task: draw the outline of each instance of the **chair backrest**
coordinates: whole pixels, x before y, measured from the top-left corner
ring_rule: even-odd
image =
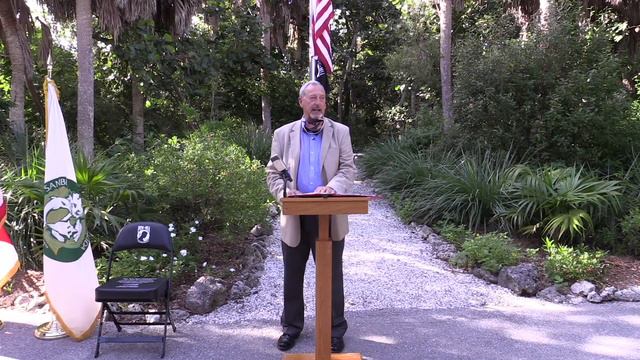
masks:
[[[116,238],[112,251],[115,252],[123,250],[136,249],[156,249],[173,253],[173,245],[170,233],[166,225],[154,222],[137,222],[125,225],[120,231]]]

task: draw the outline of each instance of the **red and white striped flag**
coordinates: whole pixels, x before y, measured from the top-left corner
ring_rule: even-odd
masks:
[[[7,218],[7,211],[8,207],[3,194],[2,189],[0,189],[0,288],[2,288],[16,272],[20,266],[18,256],[7,231],[4,225]]]
[[[332,58],[332,51],[330,38],[331,30],[331,22],[334,16],[334,13],[331,0],[310,0],[314,1],[313,14],[311,22],[313,37],[313,44],[314,54],[323,65],[327,74],[331,74],[333,71]]]

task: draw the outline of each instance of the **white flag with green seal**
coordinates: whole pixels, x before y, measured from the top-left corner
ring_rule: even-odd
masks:
[[[58,90],[53,80],[47,79],[45,83],[46,117],[45,182],[44,226],[43,230],[44,246],[44,255],[43,262],[46,296],[52,311],[67,334],[78,341],[90,337],[97,322],[101,304],[95,302],[95,289],[98,285],[98,278],[85,222],[85,215],[77,183],[63,116],[59,103]]]

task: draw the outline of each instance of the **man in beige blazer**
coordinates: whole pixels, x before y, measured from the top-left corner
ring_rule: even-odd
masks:
[[[303,111],[303,117],[279,128],[274,132],[271,151],[271,156],[277,155],[283,161],[290,173],[292,181],[287,184],[287,195],[306,193],[344,194],[349,192],[353,184],[356,171],[354,161],[349,128],[323,116],[326,109],[326,96],[323,86],[317,81],[306,82],[300,89],[299,104]],[[277,345],[280,350],[285,351],[293,347],[304,326],[304,303],[303,292],[304,274],[310,251],[315,256],[315,244],[318,234],[318,217],[281,215],[282,247],[284,266],[284,307],[281,318],[283,333],[278,340]],[[344,316],[344,299],[342,265],[342,257],[345,236],[348,232],[348,215],[336,215],[331,218],[331,237],[333,241],[332,315],[332,352],[341,352],[344,347],[343,337],[347,329],[347,322]],[[284,194],[284,186],[280,173],[271,161],[267,166],[267,184],[272,195],[279,203]]]

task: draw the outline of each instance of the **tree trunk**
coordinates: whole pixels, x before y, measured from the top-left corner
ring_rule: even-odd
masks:
[[[19,38],[16,16],[11,1],[0,1],[0,22],[2,26],[3,37],[11,64],[11,97],[12,103],[9,112],[9,121],[16,140],[16,157],[18,161],[26,158],[27,146],[26,130],[24,114],[25,96],[25,64]]]
[[[357,47],[358,32],[355,28],[354,31],[351,42],[347,57],[347,62],[342,79],[339,84],[338,95],[338,109],[337,113],[341,121],[346,121],[349,119],[347,117],[345,103],[347,103],[346,99],[342,99],[349,95],[350,91],[346,93],[345,88],[348,80],[352,71],[355,57],[356,57]]]
[[[452,0],[439,0],[440,7],[439,11],[440,23],[440,66],[442,94],[442,106],[444,121],[444,131],[448,132],[453,126],[454,121],[453,104],[452,64],[452,15],[453,11],[452,6]]]
[[[417,113],[417,92],[414,87],[416,85],[412,84],[410,91],[410,115],[411,117],[415,117]]]
[[[131,116],[134,127],[133,136],[133,148],[136,153],[140,153],[144,151],[144,97],[140,89],[139,83],[136,77],[133,74],[131,78],[132,84],[132,112]]]
[[[269,81],[270,74],[268,69],[262,67],[261,72],[261,81],[264,94],[261,96],[262,118],[262,126],[263,130],[266,134],[270,134],[272,127],[271,100],[268,92],[266,92]],[[271,13],[267,1],[264,0],[259,2],[260,8],[260,15],[263,29],[262,40],[262,44],[265,48],[266,54],[269,58],[271,55]]]
[[[94,86],[92,24],[91,0],[76,0],[77,39],[78,73],[77,122],[77,135],[79,147],[88,160],[92,160],[94,156]]]
[[[550,0],[540,0],[539,17],[539,24],[541,29],[546,32],[548,31],[548,23],[551,10],[551,6]]]

